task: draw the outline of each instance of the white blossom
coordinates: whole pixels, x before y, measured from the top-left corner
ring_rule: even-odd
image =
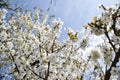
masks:
[[[89,37],[85,36],[87,37],[83,37],[82,41],[80,43],[80,47],[83,49],[85,49],[87,46],[89,42]]]
[[[5,19],[7,11],[6,9],[0,9],[0,19]]]
[[[97,61],[99,58],[100,60],[101,54],[98,50],[94,49],[96,50],[92,50],[91,53],[91,55],[90,56],[93,61]]]
[[[101,52],[103,53],[104,61],[105,59],[105,64],[110,65],[113,59],[113,55],[114,57],[112,50],[110,46],[106,45],[102,45],[101,48]]]
[[[14,46],[12,42],[7,42],[7,47],[11,50]]]
[[[115,35],[113,35],[112,38],[113,42],[114,40],[115,45],[119,45],[120,43],[120,37]]]

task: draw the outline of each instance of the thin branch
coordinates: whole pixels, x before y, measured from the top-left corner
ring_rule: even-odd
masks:
[[[10,52],[10,56],[12,60],[15,65],[16,71],[17,69],[18,74],[20,74],[20,72],[16,63],[15,64],[15,60],[11,53]]]
[[[17,11],[15,10],[20,9],[20,7],[18,7],[14,9],[10,7],[5,3],[0,3],[0,8],[4,8],[8,9],[12,11]]]
[[[55,53],[57,50],[57,53],[65,47],[67,46],[65,45],[63,45],[63,46],[54,51]]]
[[[36,66],[34,65],[41,63],[39,62],[41,61],[37,60],[32,63],[29,64],[32,66]]]
[[[105,6],[103,5],[100,6],[104,9],[102,10],[106,10]]]
[[[45,78],[44,78],[39,75],[28,66],[27,66],[32,73],[42,79],[45,80]]]
[[[109,69],[106,71],[104,80],[109,80],[111,75],[110,70],[111,72],[112,67],[116,67],[116,65],[119,61],[120,55],[120,46],[119,49],[117,53],[116,52],[115,57]]]
[[[55,37],[53,41],[52,45],[50,49],[52,53],[54,52],[54,48],[56,37]]]
[[[38,45],[43,49],[48,53],[50,52],[45,48],[43,47],[44,46]]]
[[[1,74],[0,77],[1,80],[3,78],[7,76]],[[9,73],[6,75],[11,75],[13,73]]]
[[[75,51],[79,50],[81,47],[80,45],[76,50],[75,48]]]
[[[112,16],[113,21],[112,28],[114,32],[115,35],[117,35],[116,26],[116,22],[118,21],[116,21],[119,16],[117,16],[118,12],[119,12],[120,6],[119,6],[117,10]]]
[[[48,63],[48,68],[46,73],[45,71],[45,80],[48,80],[49,74],[50,64],[50,60]]]
[[[115,49],[115,44],[114,46],[111,40],[107,31],[108,30],[105,30],[105,34],[109,42],[113,49],[115,53],[117,53]]]
[[[29,54],[28,55],[26,58],[28,59],[30,56],[31,55],[34,53],[32,52]]]
[[[39,42],[41,42],[41,36],[39,32],[38,39],[39,37]],[[39,44],[39,50],[41,54],[41,44]]]
[[[23,77],[24,80],[27,75],[26,73]]]

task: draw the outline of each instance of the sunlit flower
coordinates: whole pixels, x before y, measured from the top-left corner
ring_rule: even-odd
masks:
[[[115,35],[113,35],[112,38],[113,42],[114,40],[115,45],[119,45],[120,43],[120,37],[119,37]]]
[[[101,56],[101,53],[97,50],[92,50],[90,56],[90,57],[93,61],[97,61]]]
[[[85,49],[87,46],[89,42],[89,38],[87,37],[83,37],[82,41],[80,43],[80,47],[83,49]]]
[[[13,44],[12,42],[7,42],[7,47],[10,49],[12,49],[14,45]]]
[[[6,16],[7,10],[5,9],[1,9],[0,12],[0,19],[4,19]]]

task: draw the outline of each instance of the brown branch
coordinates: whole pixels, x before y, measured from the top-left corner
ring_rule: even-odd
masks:
[[[100,6],[104,9],[102,10],[106,10],[105,6],[103,5]]]
[[[111,73],[110,72],[112,67],[115,67],[117,62],[118,62],[119,58],[117,58],[117,57],[119,53],[119,50],[117,53],[115,50],[115,44],[114,46],[111,40],[107,31],[108,30],[105,30],[105,34],[109,42],[113,49],[115,53],[115,57],[110,68],[108,70],[106,69],[104,80],[109,80],[111,75]],[[116,62],[116,60],[117,60],[117,61]]]
[[[115,47],[112,43],[112,42],[109,37],[108,32],[106,30],[105,34],[109,41],[109,42],[111,45],[115,53],[115,55],[114,60],[113,60],[111,65],[109,69],[105,72],[105,75],[104,80],[109,80],[111,75],[110,70],[111,72],[112,67],[116,67],[116,65],[119,61],[120,53],[120,46],[119,49],[116,53],[115,48]],[[113,30],[115,35],[117,35],[116,26],[117,15],[120,8],[120,6],[119,6],[116,12],[112,15],[113,23],[112,28]]]
[[[10,56],[13,62],[18,73],[19,75],[20,73],[20,72],[16,63],[15,64],[15,60],[11,53],[10,52]]]
[[[41,61],[37,60],[32,63],[29,64],[32,66],[36,66],[34,65],[41,63],[39,62]]]
[[[50,60],[48,63],[48,68],[46,73],[45,71],[45,80],[48,80],[49,74],[50,64]]]
[[[63,45],[63,46],[54,51],[54,52],[57,51],[57,53],[62,49],[67,46],[65,45]]]
[[[115,48],[115,44],[114,46],[111,40],[107,31],[106,29],[105,31],[105,35],[107,38],[109,42],[115,53],[116,53]]]
[[[54,49],[56,37],[55,37],[53,41],[52,45],[50,49],[53,54],[54,50]]]
[[[0,8],[7,7],[9,6],[5,3],[7,2],[2,2],[4,3],[0,3]]]
[[[7,77],[4,75],[0,74],[0,79],[1,80],[1,79]],[[7,75],[12,75],[12,73],[7,73]]]
[[[0,3],[0,8],[5,8],[12,11],[16,11],[16,10],[21,8],[19,7],[18,7],[14,9],[10,7],[5,3]]]
[[[35,75],[44,80],[46,79],[44,78],[39,75],[28,66],[27,66],[30,71]]]
[[[119,61],[120,53],[120,47],[118,51],[119,52],[117,52],[113,61],[109,69],[106,71],[104,80],[109,80],[111,75],[110,70],[111,72],[112,67],[116,67],[116,65]]]
[[[26,74],[25,74],[22,79],[25,80],[25,77],[28,75]]]
[[[39,42],[41,42],[41,36],[39,32],[38,39],[39,37]],[[39,44],[39,50],[41,54],[41,44]]]
[[[120,7],[120,5],[117,10],[113,15],[112,13],[112,18],[113,22],[112,26],[111,26],[113,30],[115,35],[117,35],[116,25],[117,19],[119,16],[117,15],[119,11]]]
[[[81,46],[79,46],[76,50],[75,48],[75,52],[81,48]]]
[[[40,47],[46,51],[48,53],[50,52],[45,48],[43,46],[39,45],[39,47]]]

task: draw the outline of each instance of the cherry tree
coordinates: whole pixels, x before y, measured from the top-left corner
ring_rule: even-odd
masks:
[[[116,80],[120,78],[120,69],[119,64],[116,64],[119,62],[120,50],[120,28],[119,30],[120,24],[120,4],[118,3],[114,6],[110,7],[106,7],[102,5],[99,7],[104,10],[102,14],[93,18],[93,22],[89,23],[83,27],[86,28],[78,32],[68,28],[68,39],[61,41],[59,41],[59,39],[63,23],[60,18],[56,19],[54,19],[49,24],[49,15],[45,13],[42,13],[40,9],[36,8],[35,7],[34,12],[28,11],[29,10],[22,12],[18,11],[17,10],[16,15],[11,15],[8,20],[5,15],[9,12],[5,9],[0,9],[0,61],[1,68],[7,64],[12,64],[11,68],[10,69],[12,74],[14,74],[14,79],[31,80],[88,80],[86,79],[93,80]],[[93,41],[95,41],[93,37],[97,38],[99,42],[97,44],[93,45],[92,46]],[[0,78],[4,77],[8,77],[9,74],[5,74],[1,76],[0,77]],[[78,35],[79,35],[83,36],[79,38]]]
[[[102,37],[104,41],[104,42],[99,45],[96,46],[100,48],[100,51],[102,55],[104,62],[106,66],[104,73],[104,80],[115,79],[115,80],[120,79],[120,77],[119,73],[120,69],[119,64],[116,64],[119,62],[120,52],[120,28],[119,30],[120,26],[120,4],[118,3],[117,2],[116,6],[106,7],[102,5],[99,7],[101,8],[105,11],[99,16],[98,17],[94,17],[93,21],[94,20],[92,23],[88,23],[88,26],[85,27],[87,28],[89,26],[91,33],[98,36],[102,36]],[[95,53],[94,55],[96,56]]]

